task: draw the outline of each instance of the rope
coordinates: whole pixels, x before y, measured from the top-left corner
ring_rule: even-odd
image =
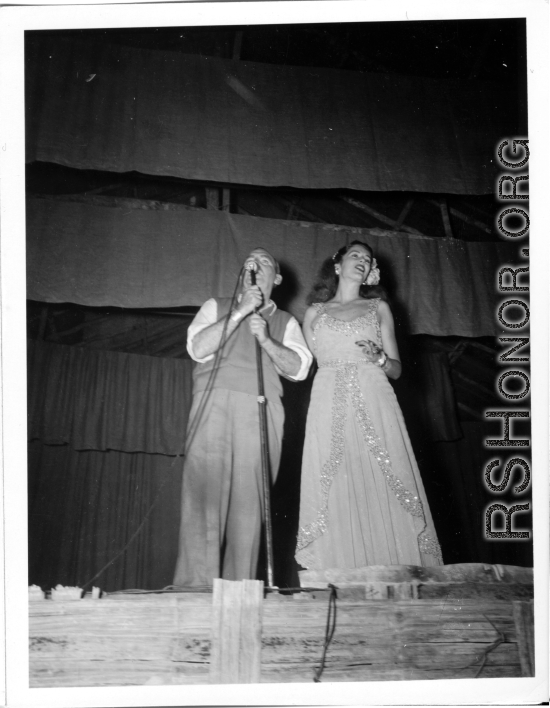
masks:
[[[327,618],[325,633],[325,639],[322,657],[319,667],[316,669],[313,681],[317,683],[321,681],[321,676],[324,670],[327,650],[330,643],[333,637],[336,625],[336,601],[337,597],[336,588],[332,583],[328,585],[331,591],[329,598]]]

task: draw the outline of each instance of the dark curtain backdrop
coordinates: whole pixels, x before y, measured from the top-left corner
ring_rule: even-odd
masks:
[[[28,435],[30,440],[36,439],[53,444],[66,443],[76,450],[112,450],[172,455],[182,454],[192,390],[192,361],[188,359],[174,359],[126,353],[92,350],[79,347],[28,341]]]
[[[506,87],[473,79],[466,81],[263,64],[112,45],[84,38],[68,39],[34,35],[26,40],[27,161],[53,162],[77,168],[140,173],[220,182],[321,189],[344,188],[368,191],[411,191],[479,194],[493,193],[496,174],[495,145],[515,128],[507,125]]]
[[[273,291],[278,303],[301,320],[305,310],[305,300],[323,260],[354,239],[365,240],[373,247],[381,272],[381,283],[388,288],[399,329],[408,334],[454,335],[472,337],[496,335],[501,331],[496,314],[500,301],[497,290],[497,271],[504,264],[517,262],[517,245],[506,242],[467,242],[457,239],[425,237],[373,229],[363,229],[242,216],[214,210],[161,211],[99,206],[43,199],[29,199],[27,207],[27,290],[29,299],[48,302],[71,302],[85,305],[136,308],[200,305],[210,296],[231,297],[243,261],[253,247],[264,246],[281,262],[284,283]]]
[[[128,588],[159,588],[171,583],[175,564],[180,513],[180,494],[186,424],[191,401],[191,361],[94,350],[28,341],[28,378],[29,582],[47,589],[58,584],[82,586],[125,546],[154,502],[154,506],[142,530],[123,555],[94,583],[105,590]]]
[[[453,441],[430,441],[425,438],[413,419],[408,417],[407,422],[432,509],[446,564],[470,562],[527,566],[533,566],[533,551],[532,540],[526,541],[486,540],[484,529],[485,509],[492,503],[503,503],[509,507],[513,504],[525,503],[522,497],[510,492],[498,494],[490,492],[485,488],[484,479],[485,467],[490,460],[498,458],[505,460],[518,454],[510,450],[500,451],[485,446],[485,438],[502,436],[498,422],[461,422],[463,437]],[[517,530],[532,529],[532,512],[523,512],[514,516],[514,526]],[[493,529],[504,530],[503,514],[497,514],[493,523]],[[530,432],[519,425],[513,431],[519,437],[528,437]],[[521,447],[522,453],[529,460],[529,450]],[[518,484],[517,478],[513,477],[512,484]],[[529,500],[529,491],[525,494]]]
[[[48,590],[58,584],[81,587],[122,550],[142,521],[154,502],[153,508],[142,529],[126,551],[111,564],[86,590],[91,590],[92,584],[106,591],[131,588],[156,589],[171,584],[176,560],[180,510],[181,481],[183,457],[158,454],[87,450],[76,450],[69,444],[52,446],[36,440],[29,443],[29,582]]]

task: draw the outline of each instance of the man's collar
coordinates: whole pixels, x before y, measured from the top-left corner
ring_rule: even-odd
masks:
[[[277,310],[277,306],[275,302],[274,301],[270,299],[266,305],[259,310],[261,311],[266,310],[270,308],[271,308],[271,314],[275,312]]]

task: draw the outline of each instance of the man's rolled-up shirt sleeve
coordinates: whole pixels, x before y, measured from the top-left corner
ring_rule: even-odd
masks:
[[[187,334],[187,350],[191,358],[198,363],[204,363],[214,358],[214,353],[201,359],[196,356],[193,350],[193,341],[197,334],[207,327],[217,322],[217,304],[215,299],[211,298],[204,303],[189,326]]]
[[[300,326],[295,318],[291,317],[286,326],[282,344],[298,354],[301,361],[301,365],[297,374],[293,376],[287,374],[283,374],[286,378],[297,381],[303,380],[306,378],[312,362],[313,357],[307,345],[302,333]],[[279,374],[283,373],[276,367]]]

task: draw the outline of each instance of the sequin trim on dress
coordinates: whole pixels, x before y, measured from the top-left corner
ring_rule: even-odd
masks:
[[[431,555],[437,559],[441,565],[443,563],[443,559],[440,545],[436,538],[424,530],[419,536],[419,550],[423,553]]]
[[[343,457],[347,391],[350,390],[352,404],[365,441],[384,475],[387,484],[405,510],[413,516],[425,520],[422,503],[418,497],[405,487],[401,480],[393,473],[388,452],[383,447],[373,425],[359,385],[357,363],[342,363],[338,364],[338,360],[331,360],[321,365],[337,367],[334,395],[332,422],[332,433],[329,460],[323,467],[321,473],[321,485],[322,499],[321,508],[315,521],[299,530],[296,559],[305,567],[314,560],[311,553],[302,550],[325,532],[328,526],[328,496],[332,480]],[[437,539],[423,530],[418,539],[420,552],[431,554],[442,563],[441,550]]]
[[[332,330],[343,334],[347,336],[359,335],[364,327],[370,325],[374,326],[377,333],[378,343],[382,343],[380,324],[377,317],[379,298],[369,300],[369,307],[366,313],[350,321],[346,321],[335,318],[328,314],[325,303],[314,303],[312,306],[320,315],[315,323],[312,333],[313,340],[316,341],[316,331],[323,325]]]
[[[379,367],[374,363],[366,359],[352,360],[335,359],[333,360],[326,360],[318,362],[318,368],[337,368],[341,367],[345,365],[361,365],[361,364]]]
[[[398,477],[393,474],[389,454],[386,449],[381,446],[381,441],[377,435],[361,392],[358,381],[358,372],[356,366],[351,365],[348,372],[350,383],[352,403],[365,440],[386,479],[388,485],[402,506],[412,515],[420,518],[424,518],[422,503],[418,497],[407,489]]]
[[[304,554],[300,552],[324,533],[328,526],[328,497],[332,481],[343,458],[344,444],[344,429],[346,418],[346,393],[345,368],[341,368],[336,373],[333,401],[331,431],[331,438],[329,458],[322,468],[320,476],[321,497],[321,504],[316,520],[306,526],[299,529],[296,551],[296,559],[307,568],[309,553]]]

